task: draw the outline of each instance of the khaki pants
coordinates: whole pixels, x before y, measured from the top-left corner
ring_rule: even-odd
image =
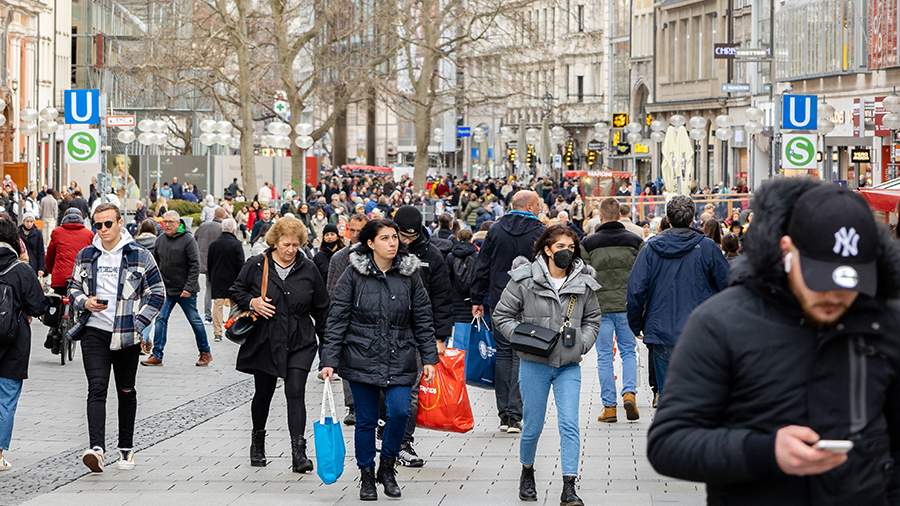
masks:
[[[52,231],[56,226],[56,221],[51,218],[43,219],[43,227],[41,231],[43,237],[45,248],[49,245],[50,240]]]
[[[224,335],[223,324],[224,320],[223,315],[223,310],[226,306],[230,310],[231,303],[230,299],[224,298],[219,299],[213,299],[212,311],[213,331],[215,336],[220,337]]]

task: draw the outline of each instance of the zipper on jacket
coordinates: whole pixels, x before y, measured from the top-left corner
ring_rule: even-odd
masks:
[[[867,365],[866,344],[864,338],[859,337],[848,340],[849,353],[850,381],[850,434],[855,434],[863,430],[867,424],[866,401],[866,383]]]

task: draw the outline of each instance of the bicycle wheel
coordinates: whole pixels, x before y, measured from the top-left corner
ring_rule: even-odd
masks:
[[[63,367],[66,363],[66,358],[68,354],[69,340],[65,333],[63,331],[60,338],[60,345],[59,349],[60,363]]]
[[[71,363],[74,359],[77,342],[73,340],[69,339],[68,342],[68,359]]]

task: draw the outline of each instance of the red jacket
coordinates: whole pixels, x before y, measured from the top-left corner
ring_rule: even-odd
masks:
[[[72,276],[76,256],[81,249],[91,244],[93,237],[93,233],[81,223],[65,223],[52,231],[51,238],[46,254],[45,261],[47,271],[51,273],[51,288],[61,288],[66,286],[68,281]]]

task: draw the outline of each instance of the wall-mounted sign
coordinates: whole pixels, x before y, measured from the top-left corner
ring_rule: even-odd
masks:
[[[624,128],[628,123],[628,113],[614,113],[612,117],[612,127],[617,128]]]
[[[734,59],[737,55],[738,48],[738,44],[716,43],[714,46],[714,59]]]
[[[871,153],[869,149],[865,148],[854,148],[851,152],[851,161],[855,163],[871,163]]]

